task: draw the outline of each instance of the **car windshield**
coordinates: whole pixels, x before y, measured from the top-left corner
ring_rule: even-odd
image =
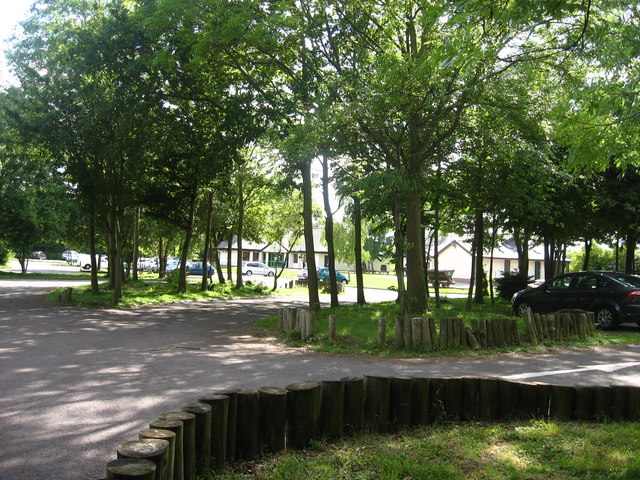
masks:
[[[640,287],[640,277],[628,274],[624,274],[621,273],[617,274],[613,274],[609,276],[613,278],[615,278],[614,279],[632,286],[636,287]]]

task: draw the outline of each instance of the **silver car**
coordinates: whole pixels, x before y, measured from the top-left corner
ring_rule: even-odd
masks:
[[[275,270],[272,268],[261,262],[242,262],[242,274],[245,275],[250,276],[253,274],[262,275],[272,277],[275,275]]]

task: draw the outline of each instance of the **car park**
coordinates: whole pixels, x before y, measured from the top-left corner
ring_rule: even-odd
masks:
[[[254,274],[267,276],[271,277],[275,275],[275,270],[272,268],[261,262],[243,262],[241,267],[242,271],[242,275],[250,276]]]
[[[603,329],[612,329],[621,323],[634,322],[640,324],[640,277],[624,273],[603,271],[584,271],[570,273],[557,276],[537,287],[524,289],[513,295],[512,302],[512,308],[515,314],[522,314],[523,309],[528,308],[537,313],[546,313],[566,309],[580,309],[594,312],[597,325]]]

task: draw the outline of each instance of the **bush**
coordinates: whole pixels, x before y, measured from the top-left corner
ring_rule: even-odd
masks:
[[[504,272],[501,277],[495,279],[495,287],[499,298],[509,301],[517,291],[527,288],[534,281],[532,277],[527,277],[517,272]]]

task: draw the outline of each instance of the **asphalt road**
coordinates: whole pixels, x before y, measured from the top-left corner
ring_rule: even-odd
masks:
[[[252,325],[257,319],[274,314],[279,306],[304,299],[287,297],[189,303],[127,310],[95,310],[49,305],[45,295],[55,281],[4,281],[0,283],[0,480],[71,479],[95,479],[103,477],[105,463],[114,458],[116,445],[137,437],[137,431],[143,428],[161,412],[168,411],[215,391],[237,388],[282,387],[298,381],[338,379],[345,376],[376,375],[448,376],[469,375],[522,378],[558,384],[609,384],[640,385],[640,345],[531,355],[513,355],[478,359],[401,360],[326,355],[285,348],[267,340],[251,336]],[[379,291],[371,300],[381,300]]]

